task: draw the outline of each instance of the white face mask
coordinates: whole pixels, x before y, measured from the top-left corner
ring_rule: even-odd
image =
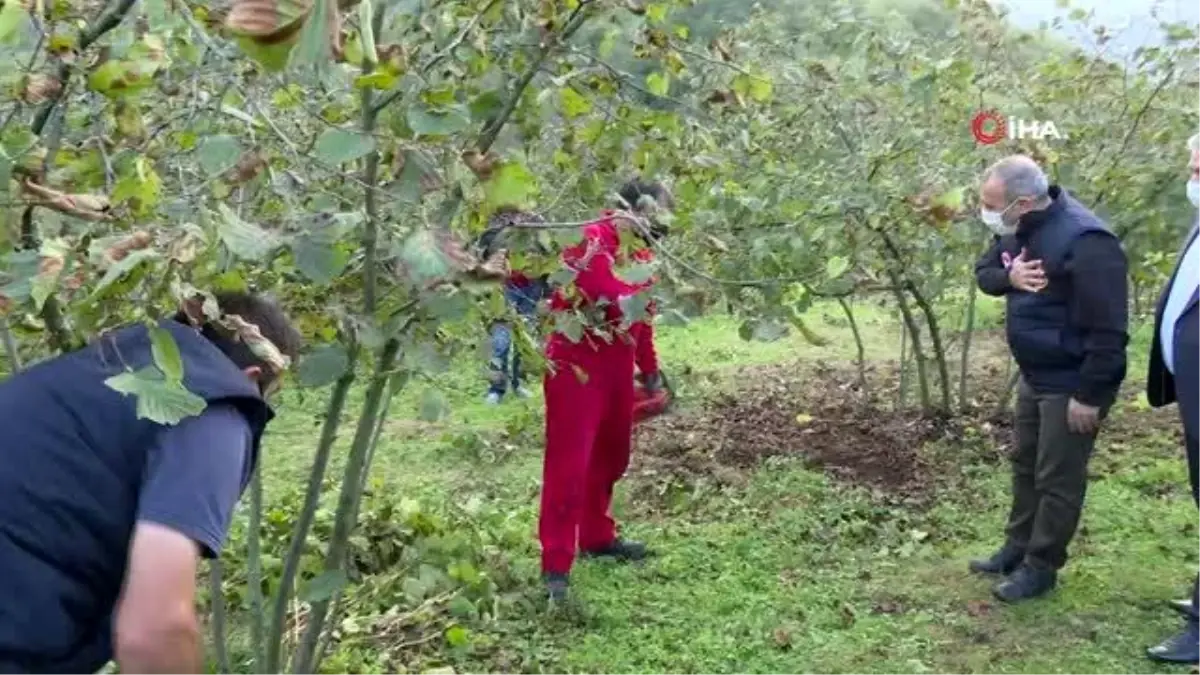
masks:
[[[1200,207],[1200,179],[1192,179],[1188,181],[1186,190],[1189,201],[1195,206]]]
[[[1004,215],[1016,202],[1014,201],[1002,211],[994,211],[981,206],[980,214],[981,220],[992,232],[998,236],[1010,235],[1016,232],[1017,228],[1015,224],[1009,225],[1004,222]]]

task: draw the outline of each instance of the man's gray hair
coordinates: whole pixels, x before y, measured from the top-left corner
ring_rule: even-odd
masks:
[[[1188,147],[1189,151],[1194,152],[1200,151],[1200,134],[1196,134],[1191,137],[1188,142]]]
[[[1027,155],[1013,155],[1002,159],[990,167],[985,174],[984,183],[994,177],[1000,180],[1005,189],[1005,198],[1008,203],[1019,198],[1032,198],[1040,202],[1049,197],[1049,180],[1039,165]]]

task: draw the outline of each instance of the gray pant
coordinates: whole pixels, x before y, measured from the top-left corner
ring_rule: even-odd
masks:
[[[1087,467],[1095,444],[1096,434],[1083,435],[1071,432],[1067,423],[1068,395],[1038,395],[1022,381],[1018,395],[1015,426],[1016,448],[1012,457],[1012,506],[1006,530],[1008,544],[1026,552],[1026,562],[1043,568],[1060,569],[1067,561],[1067,548],[1077,529],[1086,493]]]

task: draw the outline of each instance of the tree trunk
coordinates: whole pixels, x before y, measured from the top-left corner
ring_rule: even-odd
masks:
[[[847,299],[839,296],[838,301],[848,320],[856,346],[856,360],[859,382],[863,394],[867,393],[867,384],[865,358],[865,347],[851,305]]]
[[[261,544],[261,526],[263,503],[262,468],[258,467],[251,478],[250,489],[250,519],[247,537],[247,581],[251,615],[250,626],[253,660],[252,672],[259,673],[275,672],[266,668],[267,658],[264,648],[264,626],[265,610],[262,586],[263,582]]]
[[[903,409],[906,404],[906,398],[908,382],[907,377],[907,364],[908,360],[907,353],[907,344],[908,328],[901,318],[901,334],[899,364],[899,383],[897,396],[897,400],[895,406],[897,410]]]
[[[1020,373],[1019,369],[1014,369],[1011,373],[999,400],[996,409],[996,414],[1004,414],[1009,410],[1013,394],[1020,379]],[[1010,367],[1013,362],[1010,358]]]
[[[960,412],[965,413],[969,406],[969,394],[968,383],[970,360],[970,352],[975,324],[977,292],[977,287],[976,283],[971,283],[969,290],[965,326],[962,337],[960,368],[959,390],[958,395]]]
[[[923,350],[919,333],[919,327],[909,305],[905,292],[899,282],[898,274],[893,270],[889,270],[889,275],[893,277],[894,293],[897,299],[902,317],[911,343],[911,351],[916,369],[919,396],[922,410],[927,413],[932,411],[933,407],[929,389],[927,374],[927,362]]]
[[[222,587],[222,564],[220,558],[216,558],[210,561],[209,570],[209,585],[211,609],[211,623],[213,647],[219,673],[228,673],[232,672],[230,665],[227,646],[226,629],[226,609]],[[256,623],[261,629],[261,614]]]

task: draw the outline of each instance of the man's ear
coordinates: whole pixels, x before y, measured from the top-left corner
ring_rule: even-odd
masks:
[[[263,377],[262,368],[259,366],[250,366],[243,369],[244,374],[255,383],[259,383]]]

